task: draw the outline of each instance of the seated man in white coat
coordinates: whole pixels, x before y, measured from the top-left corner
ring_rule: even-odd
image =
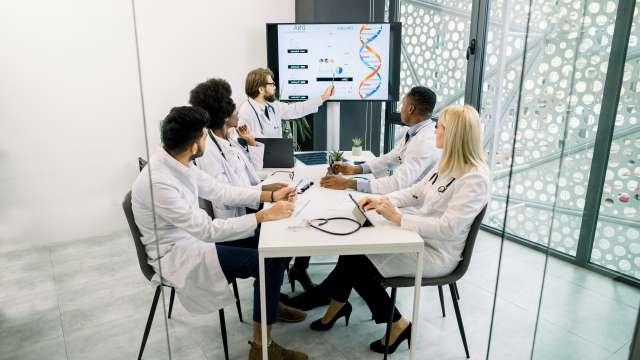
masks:
[[[375,178],[370,180],[355,178],[349,178],[339,175],[327,175],[321,179],[321,186],[333,189],[352,189],[362,192],[378,194],[385,194],[411,186],[420,180],[434,165],[440,157],[441,151],[435,147],[434,123],[430,119],[436,103],[436,94],[426,87],[418,86],[411,89],[402,101],[400,109],[401,122],[409,127],[398,144],[390,152],[361,165],[352,165],[345,163],[338,163],[334,165],[334,172],[338,174],[351,175],[372,173]],[[394,172],[389,176],[389,171]]]
[[[323,94],[317,97],[311,98],[303,102],[285,103],[276,100],[275,96],[276,92],[276,85],[273,79],[274,74],[271,70],[264,68],[258,68],[249,72],[245,81],[245,92],[248,98],[239,108],[238,113],[241,125],[247,125],[253,134],[258,138],[282,138],[282,120],[293,119],[299,118],[318,111],[319,106],[333,95],[334,88],[333,85],[327,87]]]
[[[262,191],[258,189],[234,187],[218,182],[193,165],[193,160],[203,155],[206,145],[206,134],[204,130],[208,115],[203,109],[185,106],[172,109],[162,123],[161,136],[163,144],[152,157],[147,166],[139,175],[132,187],[132,207],[136,223],[141,233],[150,264],[159,275],[161,262],[163,281],[174,287],[183,306],[189,311],[195,313],[209,313],[235,302],[228,285],[230,279],[254,277],[258,276],[258,254],[256,249],[224,246],[225,241],[240,239],[251,236],[259,223],[289,217],[294,209],[295,193],[290,186],[274,191]],[[270,259],[265,265],[265,280],[268,325],[275,322],[279,299],[279,291],[289,259]],[[259,290],[254,286],[254,333],[249,360],[261,359],[260,343],[268,341],[269,359],[307,359],[306,354],[285,349],[269,339],[261,339],[260,319]],[[270,208],[256,213],[228,219],[211,219],[205,211],[199,208],[198,197],[206,198],[216,204],[222,203],[237,206],[256,206],[261,202],[271,201],[276,203]]]

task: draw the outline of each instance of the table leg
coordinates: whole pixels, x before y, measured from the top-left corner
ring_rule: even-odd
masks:
[[[412,328],[410,341],[411,341],[410,355],[410,359],[413,360],[415,359],[415,350],[417,345],[415,341],[418,332],[420,317],[420,296],[422,275],[423,263],[423,252],[419,251],[417,254],[417,262],[415,278],[414,302],[413,307]]]
[[[266,295],[265,272],[265,259],[262,254],[259,254],[259,286],[260,298],[261,328],[262,350],[262,359],[267,360],[268,358],[268,346],[267,331],[266,308]]]

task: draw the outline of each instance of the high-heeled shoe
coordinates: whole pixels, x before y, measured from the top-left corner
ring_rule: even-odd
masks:
[[[297,281],[301,284],[305,291],[308,291],[312,289],[316,286],[311,279],[307,273],[306,269],[300,269],[294,266],[292,266],[288,271],[288,277],[290,284],[292,292],[295,292],[295,281]]]
[[[322,319],[319,319],[311,323],[310,328],[317,331],[326,331],[332,328],[336,321],[340,318],[344,316],[345,318],[345,323],[347,327],[349,322],[349,321],[352,310],[352,305],[347,301],[340,310],[336,314],[329,323],[322,323]]]
[[[388,349],[388,354],[394,353],[399,345],[406,339],[408,342],[408,346],[410,350],[411,344],[411,324],[409,324],[396,339],[393,344],[389,344]],[[384,354],[385,350],[385,346],[380,340],[376,340],[370,344],[370,349],[377,353]]]

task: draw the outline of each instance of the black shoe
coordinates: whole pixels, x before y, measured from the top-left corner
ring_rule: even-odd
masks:
[[[405,339],[408,341],[408,346],[410,350],[411,344],[411,324],[409,324],[396,339],[395,343],[389,345],[387,354],[393,354],[397,348]],[[376,340],[370,344],[370,349],[376,353],[385,354],[385,345],[382,344],[381,340]]]
[[[297,281],[301,284],[305,291],[309,291],[316,286],[311,279],[308,274],[306,269],[300,269],[293,265],[288,271],[288,277],[290,284],[292,292],[295,292],[295,281]]]
[[[321,318],[311,323],[310,328],[317,331],[326,331],[332,328],[336,321],[340,318],[344,316],[346,325],[347,327],[352,310],[352,306],[348,301],[344,305],[331,320],[329,323],[322,323]]]
[[[281,295],[280,301],[286,305],[305,311],[311,310],[317,307],[328,305],[330,300],[324,293],[321,289],[321,287],[315,287],[309,291],[293,297],[289,298],[283,298]]]

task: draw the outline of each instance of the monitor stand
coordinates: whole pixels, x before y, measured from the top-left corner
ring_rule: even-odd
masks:
[[[327,151],[340,150],[340,102],[336,101],[328,101],[327,104],[327,148],[326,146]]]

